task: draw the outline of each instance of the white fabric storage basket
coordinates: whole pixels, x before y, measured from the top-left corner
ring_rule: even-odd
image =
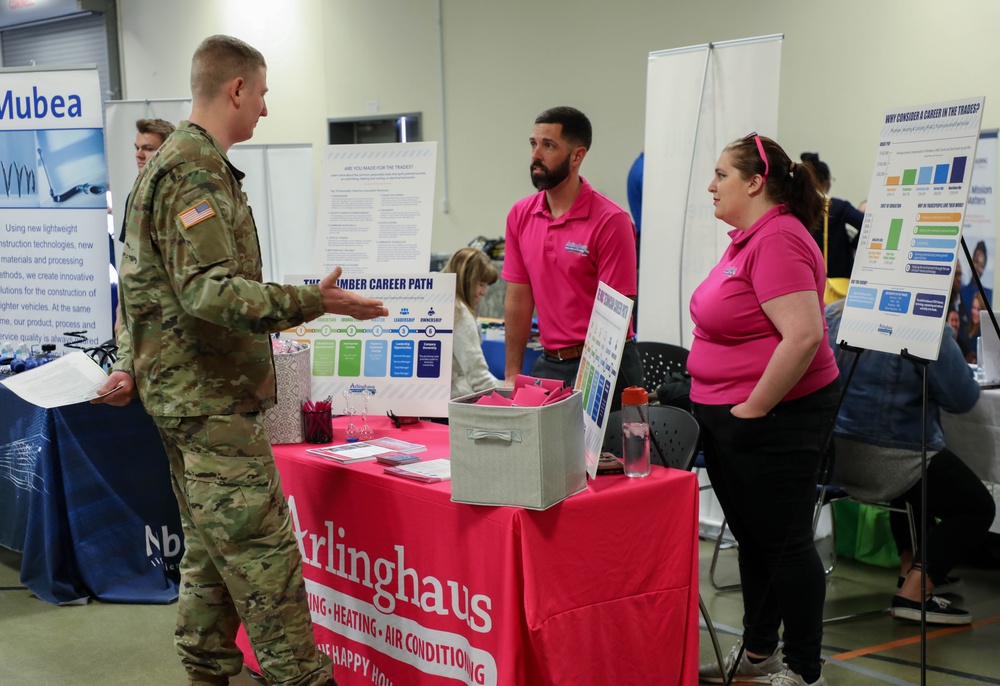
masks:
[[[474,401],[491,390],[454,399],[449,404],[452,501],[472,504],[515,506],[532,509],[544,509],[586,488],[586,464],[581,392],[577,391],[562,401],[542,407],[507,407],[474,405]],[[510,396],[513,389],[498,389],[499,393]]]

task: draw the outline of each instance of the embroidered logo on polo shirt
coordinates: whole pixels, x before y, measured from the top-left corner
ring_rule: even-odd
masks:
[[[734,265],[723,270],[723,274],[727,276],[732,276],[736,275],[737,271],[737,269]]]
[[[584,256],[589,255],[589,250],[586,245],[568,241],[565,245],[565,250],[577,253]]]

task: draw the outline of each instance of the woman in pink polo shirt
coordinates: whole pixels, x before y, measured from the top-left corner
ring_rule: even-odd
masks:
[[[702,430],[707,471],[732,532],[738,542],[744,609],[744,652],[735,647],[724,667],[728,673],[735,667],[737,680],[753,680],[788,686],[822,684],[820,651],[825,584],[823,567],[813,542],[812,517],[822,446],[835,420],[840,375],[828,343],[822,307],[825,276],[822,255],[806,227],[816,226],[822,210],[822,196],[814,175],[806,165],[796,165],[773,140],[753,134],[730,144],[721,153],[709,191],[713,195],[716,217],[735,228],[728,233],[732,240],[723,257],[692,296],[690,308],[696,329],[687,367],[692,376],[691,399]],[[726,677],[714,663],[699,670],[703,682],[723,683]],[[780,624],[784,623],[784,660],[777,653]]]

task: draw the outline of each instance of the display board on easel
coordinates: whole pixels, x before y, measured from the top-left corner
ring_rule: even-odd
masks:
[[[953,282],[956,259],[961,250],[962,231],[984,103],[983,97],[917,106],[891,108],[885,112],[868,199],[868,203],[842,319],[836,339],[855,347],[897,354],[904,350],[913,356],[934,361],[938,356]]]

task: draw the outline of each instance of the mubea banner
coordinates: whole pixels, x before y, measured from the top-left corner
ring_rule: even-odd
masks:
[[[32,68],[0,70],[0,229],[0,339],[38,350],[42,344],[67,342],[67,332],[82,332],[89,346],[111,337],[111,312],[106,188],[107,183],[99,76],[95,68],[50,71]]]

